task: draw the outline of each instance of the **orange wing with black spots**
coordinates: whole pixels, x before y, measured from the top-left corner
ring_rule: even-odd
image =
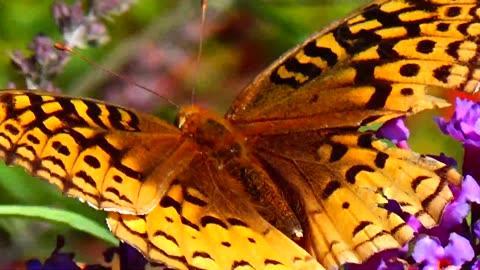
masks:
[[[114,106],[85,99],[74,99],[62,96],[52,96],[35,91],[2,91],[0,96],[2,109],[0,113],[0,156],[8,164],[17,164],[23,166],[32,174],[43,178],[56,185],[66,194],[80,199],[97,208],[133,214],[144,214],[150,211],[158,202],[163,193],[157,179],[161,178],[167,183],[173,180],[172,167],[180,170],[189,164],[192,157],[191,146],[183,141],[179,130],[156,117],[144,115]]]

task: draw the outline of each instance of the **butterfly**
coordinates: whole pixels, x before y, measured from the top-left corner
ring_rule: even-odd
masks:
[[[462,176],[444,164],[413,152],[388,146],[371,133],[357,131],[361,126],[381,123],[427,109],[449,106],[447,102],[433,95],[432,91],[453,89],[474,93],[478,85],[478,1],[466,0],[459,3],[452,0],[382,0],[371,3],[345,18],[331,24],[282,56],[250,83],[233,102],[224,117],[212,111],[196,106],[182,107],[173,125],[151,115],[99,101],[26,90],[8,90],[0,92],[0,156],[7,164],[23,166],[27,171],[56,185],[62,192],[108,212],[107,223],[117,237],[137,248],[151,261],[162,262],[179,269],[330,269],[348,262],[363,262],[378,251],[400,247],[413,237],[413,230],[398,216],[384,208],[389,200],[397,201],[404,211],[413,215],[429,228],[437,223],[445,206],[453,198],[447,184],[459,185]]]

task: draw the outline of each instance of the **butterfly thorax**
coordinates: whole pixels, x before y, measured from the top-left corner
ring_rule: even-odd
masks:
[[[184,135],[188,137],[195,142],[200,152],[214,156],[218,160],[223,163],[234,158],[240,158],[245,152],[245,148],[242,142],[243,140],[242,136],[228,123],[228,121],[211,111],[195,106],[190,106],[182,109],[178,114],[176,122],[178,127],[183,131]]]
[[[186,137],[194,142],[198,151],[207,159],[210,164],[214,163],[218,170],[222,170],[231,178],[241,183],[247,195],[257,211],[269,222],[288,236],[297,239],[302,236],[302,228],[297,218],[287,203],[284,195],[266,172],[254,157],[249,154],[245,145],[245,137],[233,127],[226,119],[211,111],[194,106],[190,107],[182,108],[177,117],[176,121],[177,125],[182,131]]]

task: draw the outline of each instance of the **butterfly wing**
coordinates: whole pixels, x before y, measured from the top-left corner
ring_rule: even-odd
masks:
[[[345,262],[361,262],[377,251],[400,246],[414,235],[399,217],[385,210],[385,204],[391,199],[399,202],[403,210],[416,216],[427,227],[437,222],[445,205],[453,197],[446,186],[448,182],[458,185],[460,176],[440,163],[404,150],[388,148],[371,137],[356,131],[359,126],[370,123],[379,123],[430,108],[448,106],[445,101],[434,96],[435,90],[457,89],[467,92],[475,92],[479,81],[477,59],[478,19],[473,15],[478,8],[478,1],[463,1],[459,3],[433,1],[377,1],[343,20],[328,27],[285,55],[254,80],[235,100],[226,116],[248,138],[252,152],[264,165],[274,180],[284,187],[284,193],[291,194],[292,209],[298,209],[299,220],[304,220],[305,246],[326,268],[337,266]]]
[[[400,149],[387,147],[383,142],[372,140],[371,135],[362,133],[322,134],[320,137],[317,131],[307,134],[286,134],[270,136],[257,140],[254,152],[284,189],[284,194],[290,194],[290,204],[302,205],[297,213],[299,220],[304,220],[305,248],[319,260],[327,269],[338,266],[346,262],[362,262],[375,253],[388,248],[399,248],[413,236],[413,230],[387,206],[391,200],[398,202],[402,210],[415,216],[423,225],[430,227],[438,221],[444,207],[452,197],[447,182],[458,184],[460,180],[458,173],[443,164],[411,152]],[[291,140],[291,136],[299,136],[298,140]]]
[[[434,107],[447,105],[444,101],[428,94],[436,89],[453,89],[475,92],[480,78],[474,74],[479,72],[477,55],[478,45],[474,42],[480,33],[477,29],[478,18],[473,15],[478,8],[478,2],[473,0],[451,5],[446,1],[426,1],[378,1],[361,9],[352,15],[314,35],[302,44],[288,52],[255,79],[235,100],[227,113],[226,117],[250,133],[280,133],[286,130],[337,127],[355,127],[375,121],[382,122],[392,118]],[[263,130],[259,130],[262,126],[261,122],[266,122]],[[347,117],[340,112],[349,113]]]
[[[22,165],[31,174],[43,178],[56,185],[64,193],[84,201],[97,208],[134,214],[145,214],[157,205],[162,195],[162,183],[168,186],[176,172],[181,170],[188,165],[192,157],[191,145],[183,141],[179,130],[155,117],[138,113],[115,106],[92,101],[87,99],[77,99],[33,91],[0,91],[0,156],[8,164]],[[158,178],[163,178],[163,182],[159,183]]]
[[[224,170],[220,170],[202,154],[193,159],[190,167],[170,184],[165,195],[157,206],[148,214],[144,216],[125,215],[113,212],[109,213],[107,221],[111,229],[119,238],[131,243],[145,254],[150,260],[163,262],[178,269],[324,269],[308,253],[263,219],[249,202],[238,180],[234,179]]]

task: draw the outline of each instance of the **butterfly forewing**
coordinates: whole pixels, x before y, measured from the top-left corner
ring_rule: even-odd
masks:
[[[44,178],[56,185],[67,195],[76,197],[98,208],[134,214],[143,214],[150,211],[158,202],[164,191],[161,184],[156,180],[159,176],[167,183],[171,181],[172,171],[180,170],[189,163],[191,156],[191,148],[181,140],[181,134],[179,130],[155,117],[139,114],[115,106],[84,99],[79,99],[43,94],[37,91],[2,91],[0,97],[2,109],[0,113],[0,154],[8,164],[20,164],[32,174]]]
[[[479,4],[472,0],[456,4],[449,1],[380,1],[361,9],[340,23],[335,24],[308,39],[305,43],[286,54],[255,79],[235,100],[227,114],[227,118],[238,124],[241,129],[244,124],[247,132],[255,133],[252,123],[269,121],[276,121],[275,132],[280,133],[284,130],[290,130],[291,120],[305,120],[310,128],[358,126],[374,120],[384,121],[397,116],[433,107],[446,106],[445,102],[429,97],[427,92],[433,87],[448,89],[458,89],[473,93],[479,81],[477,59],[478,44],[473,41],[480,34],[479,19],[475,15]],[[308,123],[312,117],[319,118],[318,123]],[[339,112],[344,112],[349,117],[339,116]]]

